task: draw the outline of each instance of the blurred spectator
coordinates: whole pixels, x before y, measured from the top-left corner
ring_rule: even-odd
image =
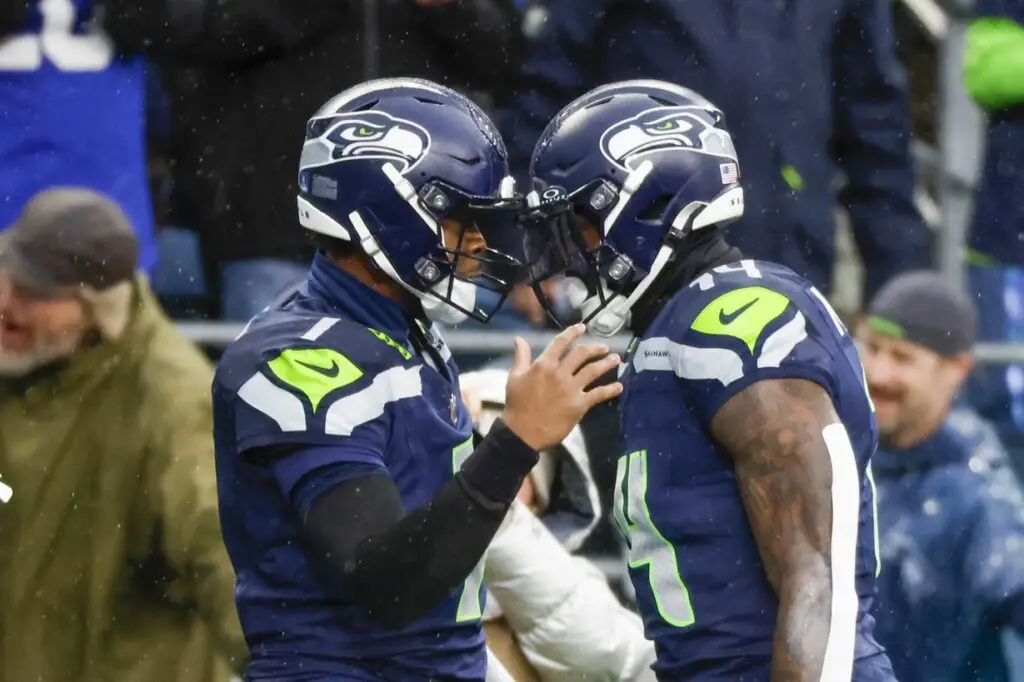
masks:
[[[914,138],[932,147],[938,145],[937,112],[940,70],[939,54],[941,41],[937,41],[923,24],[907,2],[893,2],[893,20],[897,55],[907,72],[910,113]],[[927,178],[923,174],[918,177],[919,191],[921,182]]]
[[[1024,3],[1019,0],[977,0],[974,7],[976,17],[968,27],[964,71],[964,81],[967,91],[989,115],[985,160],[975,199],[975,210],[969,240],[970,285],[979,304],[982,341],[1024,342],[1024,201],[1024,68]],[[1019,474],[1024,473],[1024,366],[1012,365],[983,367],[973,376],[971,400],[983,416],[995,423],[1015,462]]]
[[[601,570],[589,560],[576,554],[604,516],[593,476],[582,428],[576,427],[557,449],[541,453],[539,462],[520,490],[518,501],[489,547],[485,562],[485,578],[489,593],[484,616],[488,645],[518,681],[563,682],[586,679],[595,682],[632,682],[638,679],[653,679],[654,647],[645,637],[639,616],[619,603]],[[460,378],[461,389],[480,435],[486,435],[504,407],[507,370],[494,368],[464,374]]]
[[[296,173],[299,152],[294,136],[311,112],[335,93],[372,76],[421,76],[462,89],[485,89],[499,102],[507,101],[503,86],[511,81],[518,38],[513,0],[379,0],[375,2],[323,2],[311,0],[161,0],[139,4],[137,0],[106,0],[107,11],[121,38],[162,57],[176,130],[176,186],[200,212],[199,231],[203,256],[215,277],[210,284],[218,287],[223,317],[243,321],[265,307],[280,291],[304,278],[312,249],[298,231],[287,229],[296,219]]]
[[[172,132],[169,103],[162,85],[159,69],[153,64],[147,64],[146,73],[146,120],[149,178],[150,190],[153,198],[154,214],[157,230],[168,222],[170,190],[172,186],[170,163],[173,153],[171,148],[172,140]]]
[[[909,151],[910,130],[903,69],[895,57],[890,0],[729,0],[718,2],[688,2],[684,0],[564,0],[545,2],[546,23],[530,22],[531,50],[521,74],[515,106],[506,113],[504,131],[522,172],[539,133],[559,108],[581,93],[604,82],[640,78],[664,79],[699,91],[725,111],[744,167],[745,215],[729,235],[750,256],[786,264],[827,293],[834,263],[836,185],[841,171],[846,177],[837,199],[849,211],[857,243],[866,267],[865,293],[868,298],[889,278],[903,269],[927,266],[931,261],[931,234],[913,206],[914,174]]]
[[[968,297],[946,284],[939,273],[919,272],[897,278],[880,290],[858,335],[868,383],[876,411],[881,446],[871,462],[876,481],[881,567],[876,608],[878,640],[886,647],[899,682],[1003,682],[1009,678],[998,628],[1009,627],[1024,633],[1024,500],[1004,450],[992,428],[967,407],[950,408],[972,364],[970,352],[977,334],[977,313]]]
[[[121,680],[135,682],[227,682],[231,659],[239,670],[246,654],[232,597],[235,578],[220,536],[211,437],[210,364],[161,313],[137,267],[137,244],[125,214],[109,200],[89,190],[58,188],[36,195],[0,241],[0,475],[5,487],[0,512],[0,682]]]
[[[53,185],[74,185],[88,187],[112,197],[128,215],[140,241],[140,267],[148,272],[157,260],[152,207],[148,184],[144,109],[145,83],[143,58],[118,51],[124,46],[113,40],[96,25],[101,3],[95,0],[0,0],[0,127],[0,229],[10,225],[32,195]]]
[[[199,223],[196,211],[183,201],[182,193],[174,191],[173,164],[173,128],[171,108],[159,69],[152,62],[147,69],[147,113],[149,153],[150,182],[154,197],[154,208],[157,219],[157,241],[160,258],[151,274],[151,285],[166,313],[174,320],[199,319],[211,317],[212,302],[207,295],[206,274],[195,228]]]

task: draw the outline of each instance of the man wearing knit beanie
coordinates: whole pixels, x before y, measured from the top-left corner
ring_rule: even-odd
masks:
[[[0,235],[0,377],[24,375],[53,362],[69,357],[74,351],[102,340],[116,340],[124,331],[129,322],[138,255],[136,237],[122,210],[111,200],[87,189],[59,188],[37,194],[25,208],[14,225]]]
[[[869,316],[857,333],[880,434],[880,448],[872,459],[882,562],[876,606],[876,636],[888,651],[899,682],[1007,682],[1009,678],[1001,633],[1010,628],[1024,632],[1024,500],[1004,450],[992,427],[967,406],[955,399],[972,365],[971,349],[977,338],[977,313],[972,301],[933,272],[914,272],[898,277],[882,288],[869,307]]]
[[[123,210],[107,198],[85,189],[55,188],[36,195],[0,238],[0,604],[0,681],[129,679],[139,682],[222,682],[244,663],[246,652],[232,598],[234,575],[219,533],[209,392],[213,371],[208,360],[181,335],[161,311],[143,276],[136,274],[138,247]]]
[[[972,301],[962,292],[952,288],[937,272],[917,271],[895,278],[882,288],[871,303],[865,329],[861,330],[860,340],[883,447],[903,448],[914,445],[936,429],[943,419],[972,366],[971,349],[977,338],[977,313]]]

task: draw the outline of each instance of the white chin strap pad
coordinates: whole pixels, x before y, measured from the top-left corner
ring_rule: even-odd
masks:
[[[588,330],[595,335],[605,337],[611,337],[618,333],[629,323],[631,315],[629,309],[625,307],[626,299],[621,296],[615,296],[608,304],[586,323]],[[591,311],[599,305],[597,297],[589,299],[587,303],[594,301],[590,306],[585,305],[581,311],[585,320],[589,315],[586,308],[590,307]]]
[[[456,279],[451,283],[451,302],[464,310],[458,309],[441,298],[447,292],[449,281],[447,277],[432,286],[431,290],[439,296],[427,294],[420,296],[421,306],[427,317],[433,322],[444,325],[456,325],[466,321],[470,316],[462,310],[472,311],[476,304],[477,286],[467,281]]]
[[[607,304],[604,309],[596,313],[601,304],[602,297],[597,295],[589,297],[586,285],[576,277],[566,277],[563,291],[569,305],[574,309],[579,311],[584,321],[592,315],[595,316],[586,323],[589,331],[597,336],[613,336],[628,324],[630,315],[626,299],[609,291],[602,280],[601,284],[603,297]]]

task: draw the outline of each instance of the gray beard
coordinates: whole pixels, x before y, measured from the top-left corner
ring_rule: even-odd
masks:
[[[58,342],[42,346],[38,346],[24,352],[13,352],[0,348],[0,378],[21,378],[42,367],[52,363],[69,357],[73,354],[79,343],[77,339],[69,337]]]

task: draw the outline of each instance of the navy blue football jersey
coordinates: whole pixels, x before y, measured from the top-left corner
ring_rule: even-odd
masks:
[[[618,463],[614,516],[628,544],[629,571],[649,639],[655,641],[658,657],[655,669],[660,680],[767,682],[779,603],[764,571],[728,457],[718,447],[709,434],[710,421],[726,401],[758,380],[797,378],[818,382],[830,395],[849,438],[833,435],[829,450],[833,452],[834,563],[848,578],[847,612],[851,622],[845,624],[856,659],[854,682],[887,681],[889,665],[872,634],[873,622],[869,612],[875,588],[877,561],[874,495],[868,465],[877,443],[877,429],[857,350],[834,310],[810,284],[782,266],[747,259],[706,272],[672,298],[642,337],[635,339],[623,363],[621,413],[625,453]]]
[[[483,606],[482,561],[459,590],[419,621],[399,631],[382,628],[354,601],[343,580],[303,551],[300,514],[290,495],[303,478],[341,463],[358,474],[385,472],[395,482],[407,511],[423,506],[446,484],[472,451],[471,419],[459,393],[457,373],[449,351],[434,327],[421,327],[423,353],[406,340],[338,316],[337,311],[302,293],[285,307],[260,314],[220,360],[214,384],[215,443],[222,524],[226,545],[237,574],[236,602],[252,657],[246,679],[363,680],[485,679],[486,657],[480,621]],[[256,455],[270,446],[300,446],[299,453],[267,461]]]

